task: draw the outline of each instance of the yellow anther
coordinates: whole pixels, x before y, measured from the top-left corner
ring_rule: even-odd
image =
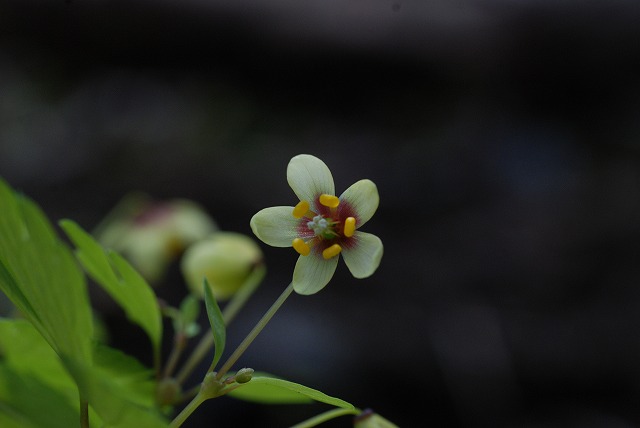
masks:
[[[319,198],[319,202],[323,205],[330,208],[336,208],[339,204],[340,201],[338,197],[331,195],[325,194],[321,194]]]
[[[303,256],[307,256],[309,255],[311,250],[310,246],[301,239],[299,238],[295,238],[292,243],[293,248],[301,255]]]
[[[336,256],[340,253],[342,249],[340,245],[336,244],[333,245],[325,249],[322,254],[324,259],[330,259]]]
[[[349,217],[345,220],[344,225],[344,236],[348,237],[352,237],[354,235],[356,228],[356,219],[353,217]]]
[[[305,201],[300,201],[294,208],[292,212],[292,215],[296,218],[301,218],[305,216],[305,215],[309,210],[310,206],[309,202]]]

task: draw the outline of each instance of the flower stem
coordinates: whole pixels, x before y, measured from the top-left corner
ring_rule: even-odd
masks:
[[[81,396],[80,397],[80,427],[83,428],[89,428],[90,426],[89,422],[88,401],[86,400]]]
[[[300,423],[293,426],[290,428],[308,428],[316,426],[329,420],[338,417],[351,414],[352,415],[357,415],[361,413],[361,410],[357,409],[352,409],[338,408],[325,412]]]
[[[176,417],[170,424],[170,428],[179,428],[184,422],[195,410],[199,405],[207,399],[216,397],[225,393],[225,390],[220,389],[208,390],[212,387],[222,387],[223,385],[220,380],[240,357],[276,313],[293,291],[293,284],[289,285],[267,311],[259,321],[227,360],[218,373],[211,373],[206,376],[198,393]]]
[[[164,378],[170,377],[177,364],[180,357],[185,348],[186,344],[186,336],[181,332],[177,332],[174,338],[174,343],[162,376]]]
[[[196,409],[200,404],[206,400],[199,392],[182,410],[174,419],[169,426],[171,428],[177,428],[181,426],[186,420]]]
[[[216,377],[219,381],[231,368],[243,354],[253,341],[264,328],[293,291],[293,285],[291,282],[286,289],[282,293],[245,338],[227,360],[218,372]]]
[[[222,314],[226,326],[228,326],[256,289],[264,277],[266,272],[266,268],[264,264],[258,265],[238,291],[223,309]],[[208,329],[207,333],[205,333],[196,347],[177,375],[176,379],[178,383],[183,384],[196,367],[208,353],[211,349],[214,343],[212,329]]]

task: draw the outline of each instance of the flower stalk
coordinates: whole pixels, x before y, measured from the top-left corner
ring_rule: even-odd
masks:
[[[232,367],[264,328],[279,309],[293,292],[293,283],[290,283],[286,289],[282,293],[245,338],[238,346],[216,374],[216,379],[220,380]]]
[[[231,388],[223,390],[224,386],[221,380],[242,355],[292,293],[294,285],[290,284],[272,305],[223,365],[219,372],[212,372],[210,368],[197,394],[177,416],[170,424],[170,428],[178,428],[197,408],[203,402],[207,399],[216,397],[230,391]]]
[[[229,325],[257,288],[266,274],[266,268],[264,264],[259,264],[248,277],[243,285],[228,303],[227,303],[222,312],[223,318],[226,326]],[[214,343],[213,333],[210,329],[205,333],[198,344],[176,376],[178,383],[183,384],[197,366],[209,353]]]
[[[88,401],[81,397],[80,398],[80,427],[83,428],[88,428],[90,427],[89,418],[88,405]]]

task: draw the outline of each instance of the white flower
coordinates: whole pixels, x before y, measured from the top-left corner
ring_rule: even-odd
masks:
[[[300,201],[296,206],[277,206],[264,209],[255,214],[251,220],[251,227],[255,235],[268,245],[279,247],[293,247],[300,255],[293,272],[293,286],[296,293],[308,295],[316,293],[326,286],[335,272],[340,253],[354,277],[365,278],[373,274],[379,265],[383,254],[383,244],[377,236],[357,230],[373,216],[379,204],[379,197],[376,185],[371,180],[359,180],[336,198],[333,178],[329,169],[320,159],[310,155],[298,155],[290,160],[287,170],[287,181]]]

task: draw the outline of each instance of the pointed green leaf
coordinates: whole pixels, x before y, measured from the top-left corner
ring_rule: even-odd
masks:
[[[105,427],[120,428],[140,427],[151,428],[168,428],[169,424],[163,417],[154,410],[138,404],[126,398],[127,393],[122,390],[123,388],[106,373],[99,369],[80,364],[72,360],[64,360],[65,365],[76,380],[82,393],[88,400],[91,406],[102,419]]]
[[[73,221],[64,220],[59,223],[63,229],[76,246],[76,256],[91,277],[102,286],[123,309],[130,320],[140,326],[147,334],[151,340],[155,352],[158,352],[162,334],[162,326],[160,309],[154,292],[144,279],[126,260],[116,253],[111,251],[105,251],[98,242]]]
[[[253,378],[258,377],[265,377],[274,378],[272,375],[262,372],[254,372],[252,380],[233,390],[227,394],[228,396],[245,401],[267,404],[307,404],[313,402],[311,398],[292,390],[259,382],[254,384]]]
[[[0,368],[4,365],[21,377],[32,378],[41,383],[42,387],[58,391],[66,397],[67,405],[77,409],[78,391],[74,380],[67,371],[62,361],[31,324],[24,320],[0,319]],[[97,345],[94,351],[92,372],[96,378],[108,379],[110,386],[119,396],[121,401],[151,410],[155,405],[155,382],[152,371],[137,360],[117,350],[104,345]],[[92,411],[92,425],[99,426],[100,417]],[[39,392],[34,392],[34,401],[38,397]],[[76,416],[75,426],[79,416]]]
[[[55,350],[60,354],[88,363],[91,359],[92,316],[84,277],[70,251],[56,236],[52,227],[40,209],[28,198],[17,194],[0,178],[0,254],[0,288]]]
[[[180,305],[178,318],[174,324],[175,331],[180,331],[189,338],[197,336],[200,331],[200,326],[197,322],[197,319],[200,313],[200,300],[190,293],[183,300]]]
[[[115,252],[109,251],[109,258],[117,273],[121,275],[122,283],[125,287],[127,293],[124,293],[126,304],[124,308],[131,320],[140,325],[147,333],[151,339],[155,347],[159,347],[161,342],[162,330],[162,323],[160,310],[156,295],[146,281],[125,259]]]
[[[27,320],[17,320],[0,318],[0,355],[2,355],[2,362],[8,366],[17,373],[36,378],[56,389],[70,391],[70,402],[77,403],[78,399],[73,380],[65,370],[57,354],[32,325]]]
[[[33,423],[28,421],[23,415],[17,414],[15,410],[6,405],[7,404],[0,403],[0,425],[4,428],[40,428]]]
[[[343,400],[325,394],[317,390],[292,382],[272,377],[258,376],[254,376],[251,381],[241,386],[228,394],[232,396],[243,399],[250,399],[242,396],[242,390],[246,388],[254,388],[247,395],[255,401],[266,403],[272,403],[270,395],[285,394],[285,392],[297,394],[303,397],[335,406],[347,409],[355,409],[353,405]]]
[[[153,370],[145,366],[136,359],[116,349],[103,345],[98,345],[95,350],[94,357],[95,366],[100,375],[110,379],[111,382],[117,387],[121,397],[135,404],[148,408],[153,408],[155,405],[155,390],[156,384]]]
[[[77,426],[79,420],[78,403],[78,392],[76,384],[64,367],[59,357],[30,322],[20,319],[0,319],[0,378],[0,404],[0,426],[5,427],[14,426],[1,416],[10,416],[20,427],[65,426],[70,419],[74,422],[66,426]],[[93,413],[90,419],[99,426],[100,419]],[[36,419],[42,415],[47,415],[48,420]],[[33,412],[33,406],[38,406],[37,412]],[[50,405],[54,408],[47,410]],[[22,403],[23,400],[30,403]]]
[[[5,366],[0,366],[0,412],[6,420],[0,417],[3,427],[35,427],[64,428],[78,426],[79,420],[79,410],[68,402],[63,392],[50,386],[31,376],[16,372]]]
[[[226,339],[226,330],[223,317],[217,302],[212,292],[209,284],[206,278],[204,280],[204,290],[205,304],[214,339],[215,350],[214,354],[214,358],[210,369],[213,370],[219,361],[224,350]]]
[[[190,294],[185,297],[181,303],[179,308],[180,312],[181,320],[185,327],[192,323],[196,322],[198,317],[200,313],[200,300],[193,295]]]

